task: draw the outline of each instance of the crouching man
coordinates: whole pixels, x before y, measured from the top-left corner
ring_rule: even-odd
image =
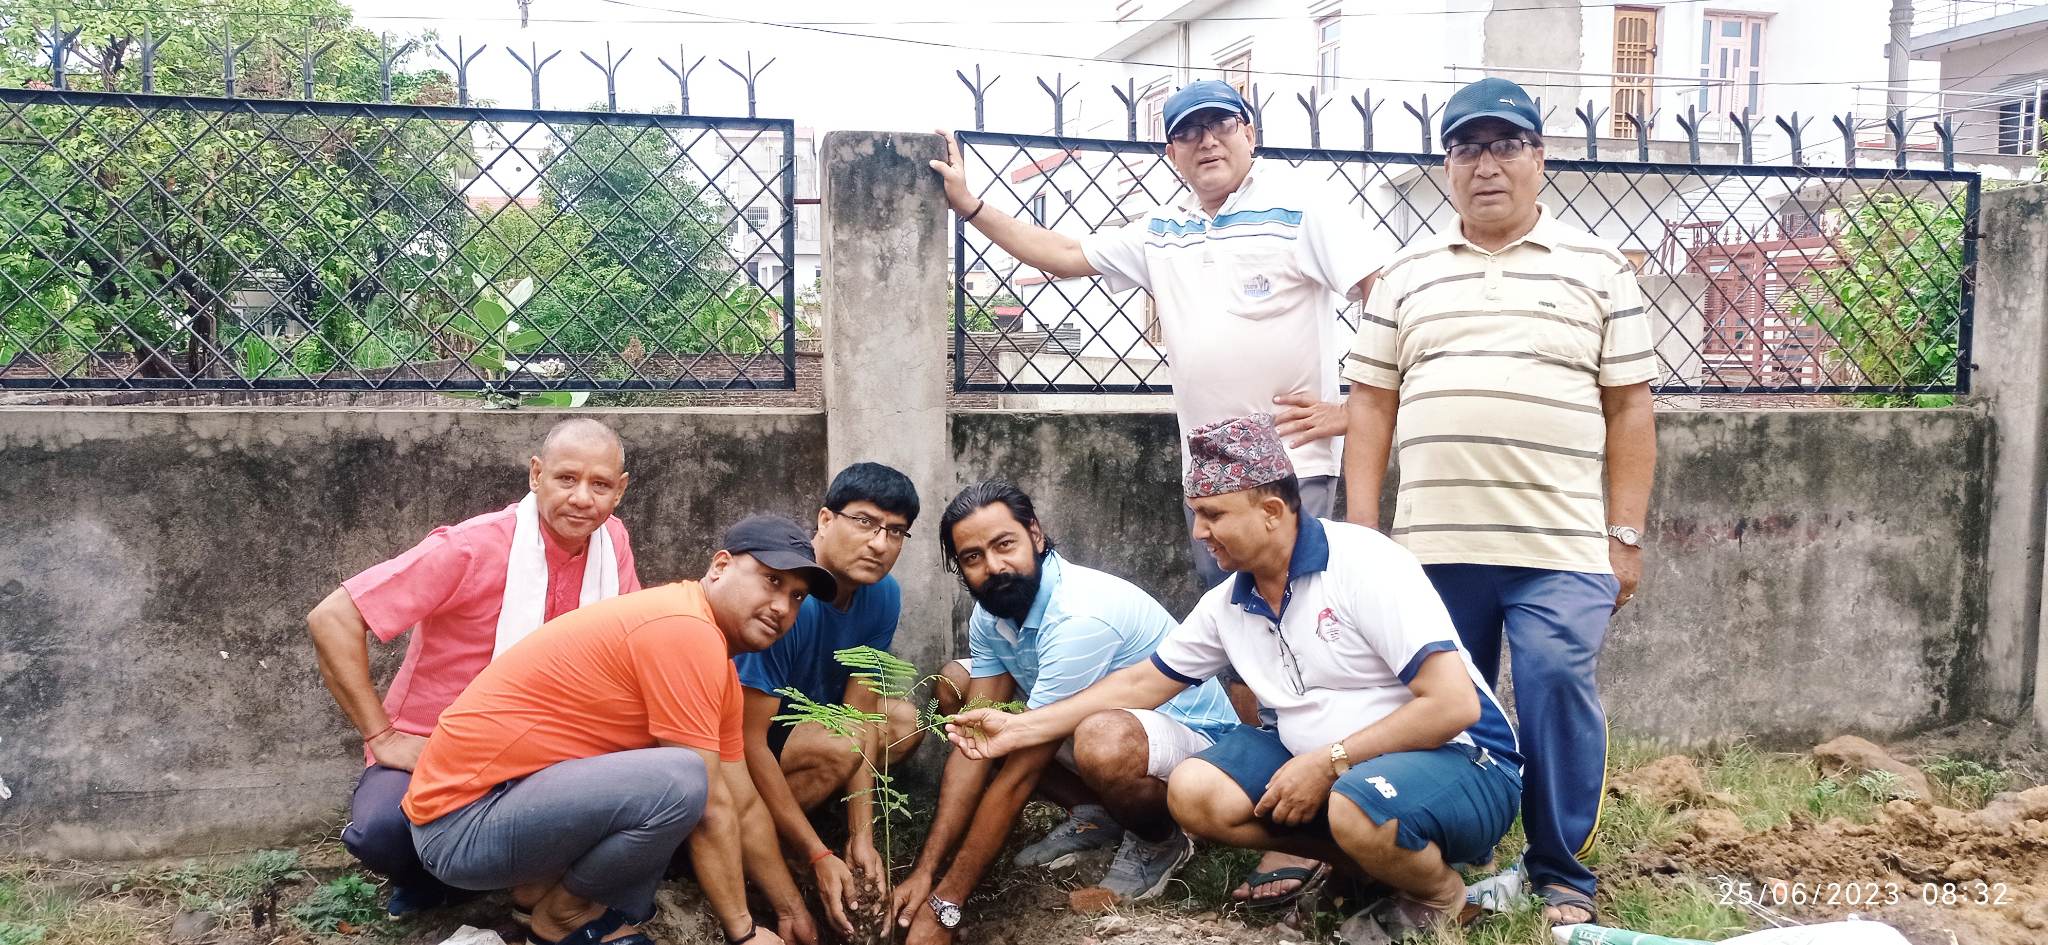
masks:
[[[1119,671],[1070,699],[1017,716],[987,710],[964,713],[949,734],[969,758],[993,758],[1062,738],[1100,712],[1154,706],[1230,667],[1277,717],[1277,729],[1240,726],[1174,770],[1167,789],[1171,814],[1188,833],[1219,843],[1317,858],[1368,875],[1398,889],[1399,895],[1367,919],[1394,937],[1447,920],[1461,925],[1475,917],[1453,863],[1484,863],[1515,818],[1520,790],[1520,757],[1513,729],[1462,647],[1444,606],[1413,556],[1375,530],[1300,515],[1298,483],[1268,416],[1254,415],[1204,427],[1192,434],[1185,491],[1195,516],[1195,533],[1235,577],[1210,591],[1148,661]]]
[[[418,762],[404,803],[422,863],[437,879],[464,890],[513,889],[514,903],[531,910],[531,941],[653,945],[631,928],[653,917],[655,891],[671,858],[686,837],[701,886],[729,941],[773,945],[784,939],[749,915],[743,876],[753,876],[782,915],[781,932],[808,941],[816,934],[780,861],[771,823],[760,812],[742,757],[743,696],[731,656],[766,648],[790,628],[806,594],[836,595],[833,576],[815,563],[809,536],[789,520],[757,515],[733,526],[701,582],[678,582],[587,606],[550,622],[489,665],[441,717]]]

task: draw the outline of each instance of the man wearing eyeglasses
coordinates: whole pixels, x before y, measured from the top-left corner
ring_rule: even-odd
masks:
[[[1144,662],[1124,668],[1068,699],[1021,715],[976,710],[958,715],[948,732],[967,758],[981,760],[1031,750],[1106,715],[1155,706],[1232,668],[1278,719],[1274,727],[1237,726],[1173,769],[1165,791],[1171,815],[1188,833],[1215,842],[1316,858],[1381,880],[1401,893],[1383,908],[1354,918],[1394,937],[1476,917],[1454,864],[1485,861],[1513,822],[1521,786],[1515,732],[1461,645],[1441,600],[1413,556],[1376,530],[1309,517],[1301,508],[1298,483],[1270,417],[1256,414],[1201,428],[1192,436],[1185,491],[1198,534],[1235,577],[1211,590]]]
[[[898,761],[915,749],[922,736],[913,707],[896,699],[882,700],[834,658],[837,650],[863,646],[886,650],[891,646],[901,610],[900,586],[890,575],[920,509],[913,483],[902,472],[880,463],[864,462],[849,466],[833,477],[818,513],[813,547],[818,564],[833,575],[837,592],[830,597],[807,596],[791,630],[767,649],[735,656],[745,707],[744,741],[749,771],[789,856],[812,867],[826,914],[843,936],[854,934],[848,912],[857,908],[864,885],[877,896],[887,874],[872,838],[871,772],[846,742],[813,723],[793,725],[772,720],[787,711],[789,700],[778,691],[792,689],[819,703],[839,703],[890,716],[888,730],[870,732],[867,756]],[[833,798],[846,798],[848,839],[843,855],[825,844],[806,814]]]
[[[1634,268],[1610,243],[1559,221],[1537,200],[1545,181],[1541,115],[1527,93],[1512,82],[1491,77],[1464,87],[1449,100],[1442,121],[1450,195],[1458,225],[1410,245],[1387,265],[1369,301],[1345,374],[1352,382],[1345,470],[1350,521],[1377,527],[1381,485],[1398,428],[1400,496],[1391,534],[1424,564],[1487,681],[1497,681],[1503,635],[1512,649],[1517,716],[1530,759],[1523,808],[1529,846],[1524,862],[1530,883],[1543,894],[1552,924],[1594,921],[1595,876],[1579,860],[1590,848],[1603,795],[1606,730],[1594,672],[1611,613],[1633,597],[1642,569],[1640,544],[1656,455],[1650,383],[1657,374],[1654,346]]]

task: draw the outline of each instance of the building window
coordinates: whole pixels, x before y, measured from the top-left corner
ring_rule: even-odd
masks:
[[[2012,155],[2032,154],[2038,152],[2043,136],[2040,130],[2041,118],[2048,106],[2048,92],[2037,101],[2029,103],[2023,93],[2012,99],[1998,103],[1996,107],[1997,153]]]
[[[1339,55],[1341,17],[1334,13],[1316,21],[1317,41],[1317,81],[1319,89],[1326,93],[1336,90],[1340,78]]]
[[[1047,225],[1047,197],[1041,193],[1031,197],[1027,204],[1027,210],[1032,221],[1042,227]]]
[[[1706,79],[1721,80],[1702,89],[1700,95],[1703,112],[1718,117],[1748,109],[1752,114],[1761,113],[1761,84],[1763,80],[1762,39],[1766,21],[1765,17],[1728,13],[1710,13],[1703,18],[1701,76]]]
[[[1141,112],[1142,127],[1149,140],[1165,140],[1163,122],[1163,105],[1168,93],[1166,88],[1162,86],[1143,97]]]
[[[1220,62],[1218,67],[1224,81],[1235,89],[1250,103],[1253,98],[1251,87],[1252,79],[1251,50],[1247,49],[1232,55]]]
[[[749,235],[759,234],[764,235],[768,226],[769,214],[769,208],[756,206],[745,208],[743,212],[749,231]]]
[[[1657,37],[1657,9],[1620,7],[1614,10],[1613,45],[1613,73],[1612,134],[1618,137],[1634,137],[1636,128],[1628,116],[1635,113],[1647,118],[1655,109],[1652,77],[1656,71]]]

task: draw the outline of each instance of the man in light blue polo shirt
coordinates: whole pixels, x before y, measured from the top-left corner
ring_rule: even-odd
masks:
[[[1152,710],[1101,714],[1061,739],[1007,758],[988,783],[991,764],[956,753],[946,764],[935,822],[912,872],[897,886],[891,914],[909,930],[907,945],[942,945],[950,940],[967,897],[1004,841],[1033,788],[1071,812],[1069,819],[1018,858],[1026,864],[1063,865],[1082,851],[1121,844],[1101,887],[1121,900],[1155,897],[1192,852],[1192,844],[1167,813],[1165,779],[1179,762],[1204,750],[1239,721],[1220,685],[1209,681]],[[977,604],[970,622],[971,679],[966,696],[970,706],[1019,700],[1034,710],[1069,698],[1117,669],[1145,662],[1177,622],[1145,592],[1118,577],[1064,560],[1045,536],[1030,498],[1009,482],[995,478],[967,488],[946,508],[939,526],[941,545]]]

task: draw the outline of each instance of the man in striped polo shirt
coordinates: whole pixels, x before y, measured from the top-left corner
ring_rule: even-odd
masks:
[[[1633,267],[1611,244],[1560,222],[1537,200],[1545,182],[1540,113],[1523,88],[1492,77],[1463,87],[1447,104],[1440,127],[1457,227],[1410,245],[1383,269],[1344,373],[1352,382],[1345,467],[1349,520],[1375,526],[1389,451],[1398,445],[1401,481],[1392,533],[1423,562],[1488,683],[1497,682],[1503,633],[1513,652],[1514,692],[1527,766],[1522,810],[1529,846],[1524,863],[1554,925],[1592,920],[1595,877],[1578,859],[1590,848],[1603,791],[1607,731],[1594,673],[1609,617],[1633,596],[1641,571],[1640,542],[1656,454],[1649,382],[1657,375],[1653,342]]]

